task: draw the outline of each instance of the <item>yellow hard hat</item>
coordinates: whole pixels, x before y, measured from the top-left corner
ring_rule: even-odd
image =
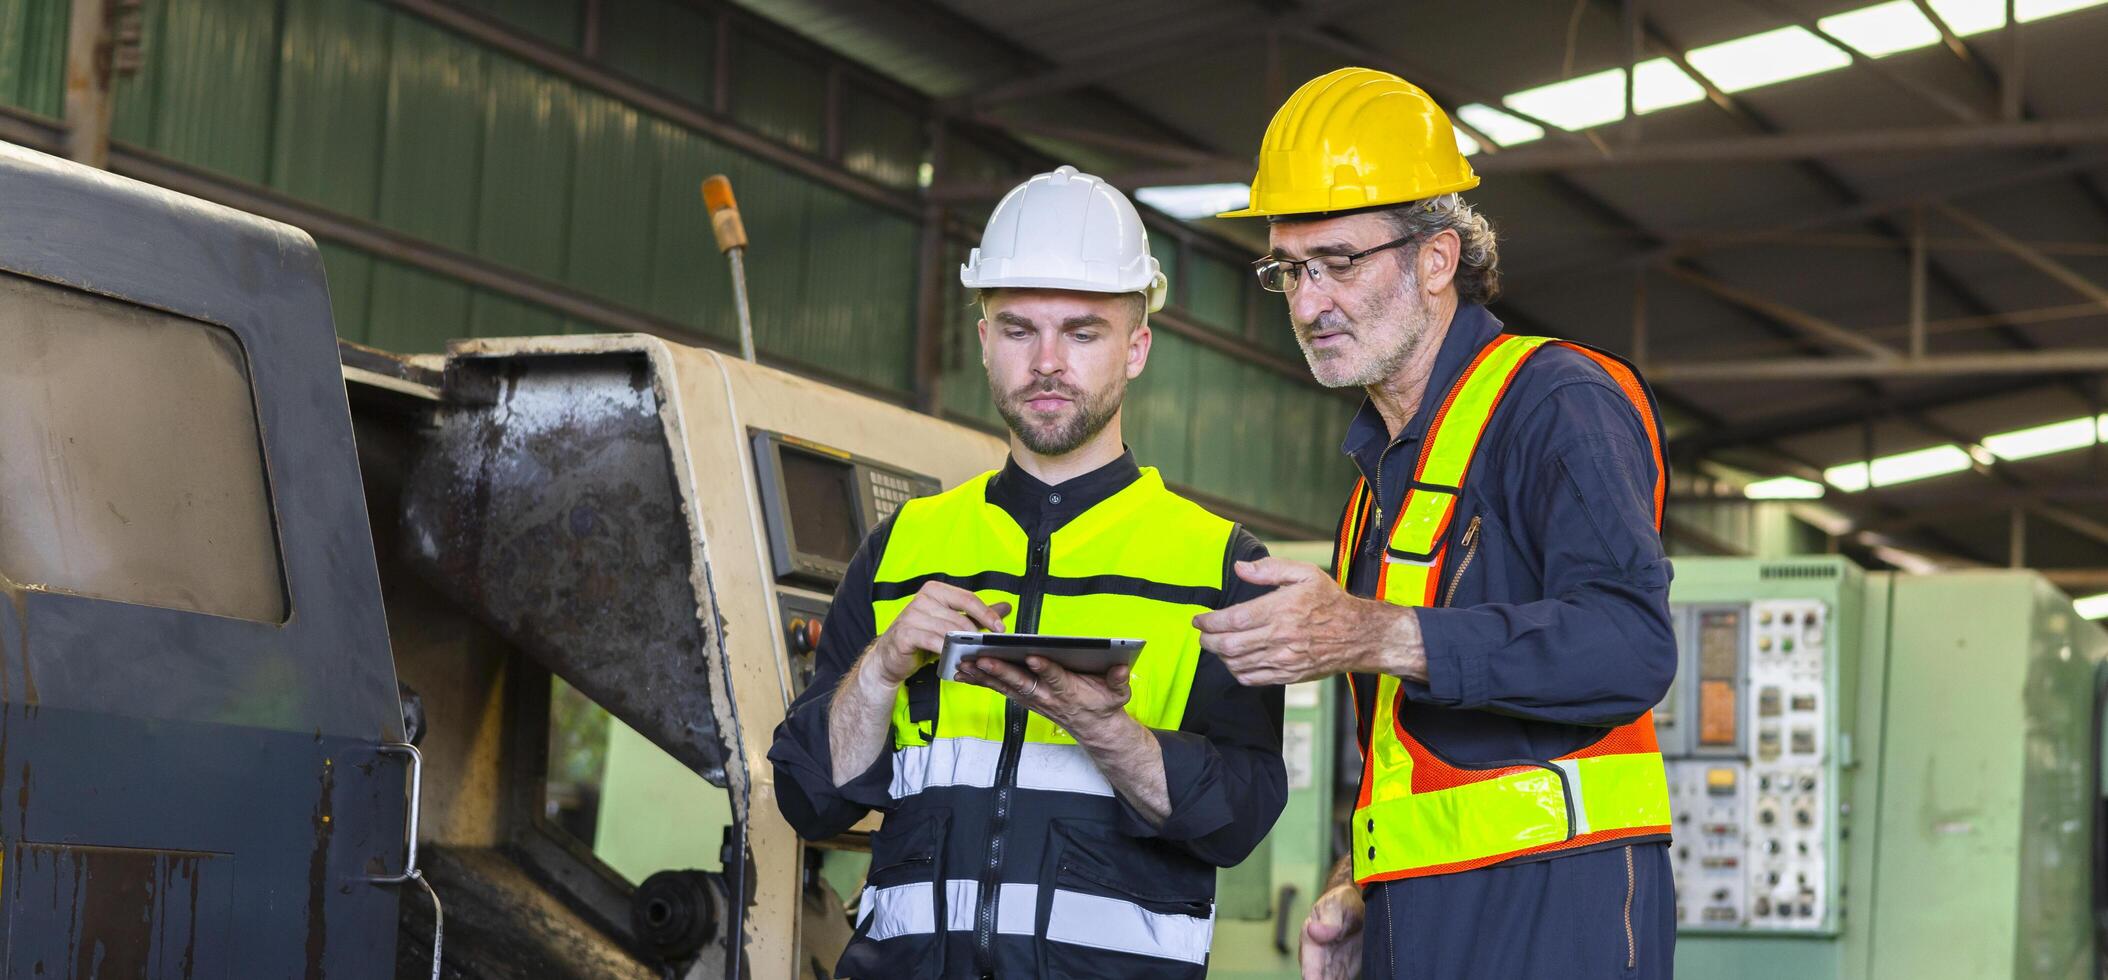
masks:
[[[1480,181],[1458,148],[1449,117],[1423,90],[1390,73],[1351,66],[1331,72],[1303,84],[1275,114],[1263,138],[1257,173],[1251,185],[1250,207],[1217,215],[1222,218],[1326,213],[1413,201],[1474,188]]]

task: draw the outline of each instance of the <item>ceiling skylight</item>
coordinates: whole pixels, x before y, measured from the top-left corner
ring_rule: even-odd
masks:
[[[1482,104],[1474,103],[1458,107],[1455,111],[1456,117],[1505,147],[1542,139],[1545,130],[1538,126]]]
[[[2091,620],[2096,620],[2108,618],[2108,593],[2103,593],[2080,598],[2074,601],[2075,611],[2084,618]]]
[[[1161,186],[1139,188],[1134,193],[1135,198],[1172,217],[1187,220],[1209,217],[1221,212],[1244,208],[1249,204],[1250,186],[1243,183],[1216,183],[1210,184]]]
[[[2091,446],[2096,442],[2100,421],[2093,417],[2083,417],[1984,437],[1981,444],[2001,460],[2021,460]]]
[[[1733,93],[1835,69],[1850,64],[1850,56],[1801,27],[1789,26],[1692,50],[1686,56],[1694,69],[1709,79],[1724,92]]]
[[[1939,33],[1933,24],[1925,18],[1912,0],[1892,0],[1888,2],[1820,19],[1817,26],[1868,57],[1877,57],[1932,45],[1940,41]]]
[[[1745,498],[1756,500],[1808,499],[1819,499],[1826,493],[1821,483],[1789,476],[1783,476],[1753,482],[1744,487]]]

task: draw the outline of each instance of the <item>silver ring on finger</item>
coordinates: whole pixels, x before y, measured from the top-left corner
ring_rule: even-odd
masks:
[[[1019,697],[1025,699],[1029,699],[1033,697],[1039,685],[1039,678],[1036,676],[1032,678],[1030,685],[1024,688],[1019,691]]]

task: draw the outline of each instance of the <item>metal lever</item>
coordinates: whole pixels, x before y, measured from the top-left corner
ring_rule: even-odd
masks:
[[[406,852],[403,872],[395,875],[365,876],[368,882],[378,885],[395,885],[416,881],[432,899],[434,914],[434,929],[431,980],[440,980],[443,944],[443,907],[436,892],[417,866],[419,816],[421,811],[422,755],[415,746],[405,743],[384,743],[376,747],[379,753],[405,755],[410,761],[411,786],[407,809]]]

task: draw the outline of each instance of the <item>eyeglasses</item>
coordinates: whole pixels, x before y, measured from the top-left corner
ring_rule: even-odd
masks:
[[[1350,282],[1354,277],[1363,259],[1376,253],[1415,242],[1416,236],[1408,235],[1355,253],[1343,255],[1322,255],[1303,260],[1288,260],[1267,256],[1254,260],[1252,267],[1263,289],[1279,293],[1290,292],[1297,288],[1306,274],[1313,281]]]

